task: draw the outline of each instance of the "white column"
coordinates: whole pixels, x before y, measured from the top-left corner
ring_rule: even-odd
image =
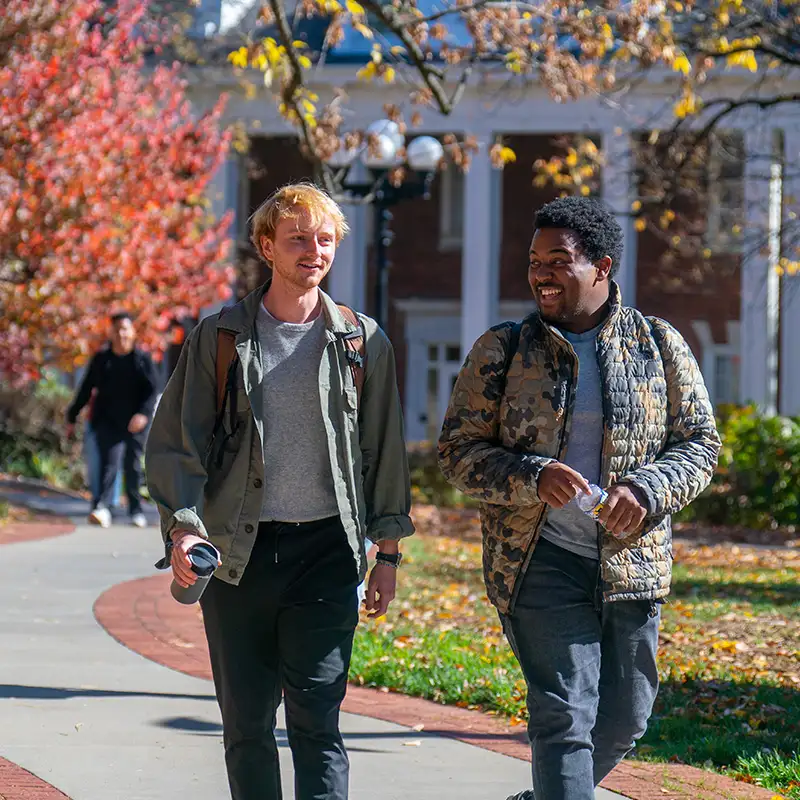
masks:
[[[501,218],[501,185],[502,173],[492,166],[488,151],[491,144],[482,143],[480,149],[474,156],[464,182],[464,212],[462,258],[461,323],[461,351],[464,358],[480,335],[497,322]]]
[[[755,402],[766,414],[775,414],[777,407],[777,365],[779,281],[776,269],[779,252],[780,202],[781,180],[779,165],[771,163],[770,156],[774,155],[774,131],[765,125],[748,126],[745,138],[745,190],[746,220],[743,247],[741,298],[741,393],[743,402]]]
[[[780,398],[780,413],[791,416],[800,416],[800,272],[782,277],[781,302]],[[789,235],[783,239],[789,243],[784,255],[791,263],[800,260],[800,252],[796,243],[798,239],[797,233],[800,226],[800,130],[786,129],[784,133],[784,156],[785,170],[783,222]]]
[[[231,154],[222,164],[214,176],[207,191],[213,215],[218,219],[229,211],[233,211],[233,218],[228,230],[228,237],[230,241],[229,258],[232,262],[236,257],[236,248],[240,233],[243,237],[247,235],[247,173],[242,164],[241,159],[237,154]],[[221,301],[203,309],[200,314],[200,320],[219,311],[226,303]],[[235,293],[232,300],[228,303],[235,301]],[[235,280],[232,289],[235,292]]]
[[[337,248],[334,264],[329,274],[328,283],[328,292],[335,301],[345,304],[356,310],[364,312],[365,308],[367,246],[366,227],[368,208],[362,205],[349,204],[342,205],[350,230]]]
[[[635,156],[632,139],[628,131],[616,128],[602,132],[602,145],[605,161],[602,171],[602,199],[615,213],[623,231],[624,238],[622,262],[615,278],[621,289],[623,301],[626,305],[634,306],[636,302],[637,236],[631,211],[633,203],[636,199],[635,166]]]

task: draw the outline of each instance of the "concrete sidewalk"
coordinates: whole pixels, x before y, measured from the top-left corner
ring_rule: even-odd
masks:
[[[39,776],[75,800],[147,800],[186,796],[196,800],[220,800],[228,796],[223,764],[219,713],[210,682],[180,674],[133,653],[111,638],[97,623],[91,610],[96,599],[112,585],[154,573],[152,565],[158,554],[157,531],[115,527],[105,530],[80,526],[73,535],[3,546],[0,550],[0,606],[5,610],[0,630],[3,645],[3,682],[0,686],[0,755]],[[501,800],[530,784],[528,763],[449,739],[362,716],[344,714],[342,725],[351,760],[351,800]],[[279,735],[286,798],[292,798],[290,756],[281,721]],[[609,800],[623,796],[599,789],[597,799]]]

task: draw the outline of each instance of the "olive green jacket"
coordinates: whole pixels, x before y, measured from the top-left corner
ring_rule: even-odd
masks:
[[[264,431],[262,384],[264,379],[260,347],[255,328],[256,315],[268,283],[225,312],[207,317],[191,332],[158,406],[146,446],[147,487],[160,512],[162,533],[166,543],[173,529],[186,529],[210,540],[222,553],[222,564],[215,576],[237,585],[246,567],[256,538],[264,491],[263,435]],[[347,361],[344,337],[355,330],[328,295],[321,293],[328,337],[319,368],[320,397],[339,511],[362,579],[366,572],[365,536],[373,541],[399,539],[414,533],[410,516],[410,482],[392,345],[373,319],[359,315],[366,333],[367,367],[360,410],[352,373]],[[211,442],[216,416],[216,367],[217,329],[234,332],[238,357],[236,426],[225,413],[222,433]]]
[[[670,515],[685,507],[708,485],[715,468],[720,445],[713,411],[699,367],[683,337],[663,319],[645,317],[634,308],[622,307],[617,284],[612,284],[611,311],[597,338],[598,362],[603,386],[604,434],[601,461],[601,485],[607,487],[619,481],[637,486],[648,507],[643,530],[621,542],[597,526],[603,596],[607,601],[664,598],[670,589],[672,556]],[[564,458],[570,433],[578,374],[578,361],[569,342],[535,312],[522,321],[518,350],[510,366],[503,390],[503,371],[513,323],[505,323],[486,332],[475,343],[457,379],[439,442],[439,464],[446,478],[465,493],[481,500],[484,573],[488,596],[501,612],[510,613],[547,514],[547,507],[537,496],[537,479],[545,465]]]

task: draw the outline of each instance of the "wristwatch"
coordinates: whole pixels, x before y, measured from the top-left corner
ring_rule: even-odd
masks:
[[[401,553],[392,554],[380,552],[378,552],[375,557],[376,564],[385,564],[394,568],[398,568],[402,561],[403,557]]]

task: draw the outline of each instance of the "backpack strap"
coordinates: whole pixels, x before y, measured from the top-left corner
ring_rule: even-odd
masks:
[[[522,322],[514,322],[510,330],[510,337],[502,371],[500,375],[500,398],[505,394],[508,373],[514,358],[518,350],[522,326]]]
[[[358,406],[361,407],[361,400],[366,373],[367,360],[366,351],[366,335],[362,322],[355,312],[346,305],[338,304],[338,308],[347,321],[356,326],[358,330],[343,337],[346,349],[346,355],[353,379],[357,394]]]
[[[235,333],[222,329],[217,329],[216,361],[216,407],[218,416],[223,411],[229,382],[228,378],[237,356],[235,345]]]
[[[231,438],[238,430],[237,407],[236,374],[238,358],[235,346],[235,334],[228,330],[218,329],[217,334],[215,366],[216,374],[216,415],[213,429],[206,456],[206,461],[213,450],[217,437],[222,429],[226,408],[230,408],[230,424],[231,434],[227,434],[225,438]],[[217,467],[221,466],[222,454],[222,448],[218,448]],[[219,315],[220,320],[227,309],[223,309]]]

